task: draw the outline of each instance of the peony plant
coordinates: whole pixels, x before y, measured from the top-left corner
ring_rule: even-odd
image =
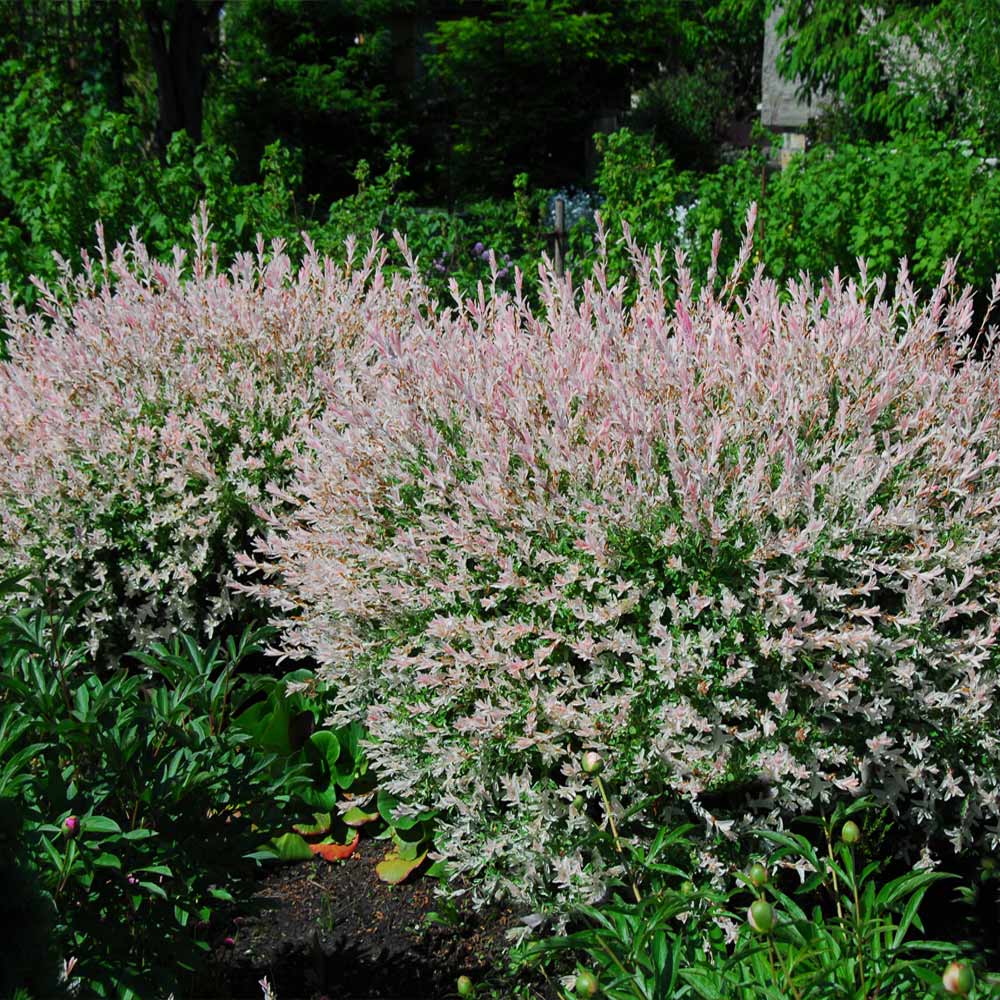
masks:
[[[413,812],[437,811],[436,850],[479,900],[504,895],[544,908],[600,897],[619,860],[589,847],[596,802],[582,754],[597,754],[622,839],[639,842],[679,808],[701,819],[709,833],[726,835],[864,792],[912,820],[911,849],[937,828],[959,849],[977,835],[1000,840],[997,685],[1000,576],[1000,415],[993,331],[972,330],[972,293],[954,289],[952,269],[926,302],[917,296],[903,264],[889,295],[884,277],[804,279],[780,287],[760,269],[745,278],[750,240],[724,282],[713,266],[698,292],[680,254],[672,274],[660,250],[644,252],[625,235],[635,274],[610,285],[601,266],[581,288],[543,267],[537,310],[520,293],[494,292],[435,311],[402,335],[396,327],[369,328],[373,363],[336,382],[334,398],[304,432],[284,510],[245,565],[260,573],[252,595],[284,611],[282,651],[315,660],[334,693],[334,722],[364,721],[372,735],[368,754],[385,787]]]
[[[194,224],[195,252],[190,260],[178,249],[170,262],[154,260],[140,242],[108,252],[99,231],[98,260],[87,258],[79,275],[65,267],[62,285],[52,289],[39,282],[41,304],[29,313],[7,294],[3,312],[10,356],[0,362],[0,573],[28,573],[44,582],[53,609],[84,591],[92,593],[83,624],[92,649],[119,650],[183,632],[207,638],[239,611],[245,617],[247,599],[231,590],[236,554],[245,547],[258,522],[257,508],[273,504],[302,445],[297,426],[303,417],[316,416],[329,397],[319,380],[334,375],[364,340],[366,327],[407,324],[423,290],[405,274],[388,282],[382,272],[384,253],[374,241],[366,254],[356,255],[353,240],[341,265],[310,252],[295,268],[277,241],[268,248],[259,239],[256,255],[240,255],[227,272],[217,265],[204,213]]]

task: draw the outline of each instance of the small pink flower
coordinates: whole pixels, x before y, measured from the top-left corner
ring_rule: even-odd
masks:
[[[79,832],[80,824],[78,817],[74,815],[70,815],[62,824],[62,828],[63,836],[67,839],[74,839]]]
[[[235,945],[235,940],[232,936],[228,936],[223,939],[223,945],[227,947],[231,947]]]

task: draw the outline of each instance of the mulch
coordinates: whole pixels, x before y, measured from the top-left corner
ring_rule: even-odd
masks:
[[[252,913],[234,913],[218,928],[212,977],[200,984],[200,1000],[250,998],[261,1000],[260,981],[265,975],[279,1000],[437,1000],[456,996],[456,978],[465,974],[478,984],[502,983],[507,947],[506,932],[519,923],[513,910],[501,908],[477,914],[460,905],[461,922],[426,922],[427,915],[442,908],[434,893],[435,880],[417,875],[394,887],[379,881],[374,868],[385,854],[386,843],[363,839],[352,857],[331,863],[320,859],[268,868],[261,879]]]

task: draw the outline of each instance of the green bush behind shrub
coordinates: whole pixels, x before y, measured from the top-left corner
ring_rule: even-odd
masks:
[[[1000,267],[1000,175],[995,158],[990,158],[971,140],[952,140],[938,134],[902,135],[886,143],[862,142],[833,146],[820,145],[795,158],[784,171],[766,176],[765,155],[755,150],[707,175],[678,170],[647,137],[622,130],[603,140],[604,157],[595,182],[604,200],[601,212],[612,239],[620,233],[622,220],[628,222],[639,243],[684,248],[696,274],[707,271],[713,231],[723,232],[723,264],[731,263],[739,244],[737,228],[750,202],[758,201],[757,254],[779,282],[805,272],[821,275],[837,267],[845,274],[857,272],[857,258],[867,259],[871,273],[894,272],[904,256],[918,285],[929,288],[939,279],[947,258],[959,257],[957,280],[985,290]],[[582,228],[572,237],[577,259],[589,257],[588,233]],[[611,250],[614,275],[627,272],[627,252],[619,245]]]

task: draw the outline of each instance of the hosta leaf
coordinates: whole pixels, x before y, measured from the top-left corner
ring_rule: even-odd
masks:
[[[391,851],[386,856],[383,861],[376,865],[376,871],[380,880],[392,885],[398,884],[405,880],[411,873],[417,869],[426,857],[427,851],[410,860],[404,859],[397,851]]]
[[[324,836],[329,832],[331,824],[331,813],[314,813],[314,823],[311,824],[307,823],[293,825],[294,832],[305,837],[309,837]]]
[[[313,855],[309,845],[300,835],[293,833],[289,833],[276,838],[271,842],[279,860],[290,861],[309,860]]]
[[[327,861],[333,861],[347,858],[356,851],[360,841],[360,834],[356,832],[353,840],[347,844],[339,844],[329,839],[316,844],[309,845],[311,852]]]

